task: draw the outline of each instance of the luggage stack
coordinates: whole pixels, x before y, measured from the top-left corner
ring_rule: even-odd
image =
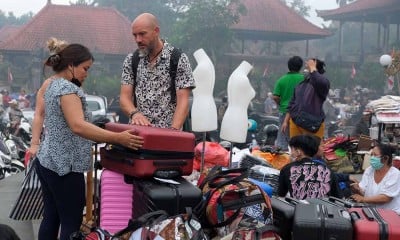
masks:
[[[130,219],[139,217],[146,213],[158,210],[166,210],[168,214],[173,215],[185,212],[185,207],[194,207],[202,200],[202,193],[199,188],[186,180],[181,176],[192,174],[195,143],[194,134],[170,129],[114,123],[106,123],[105,129],[117,132],[131,130],[144,138],[144,143],[141,149],[136,151],[116,145],[108,144],[100,149],[100,163],[104,168],[100,181],[100,226],[113,233],[126,227]]]
[[[389,239],[400,239],[400,217],[396,212],[386,209],[381,209],[347,200],[339,199],[333,197],[318,199],[295,200],[290,198],[282,198],[273,196],[271,199],[274,216],[274,225],[280,229],[280,234],[283,240],[319,239],[354,240],[369,239],[367,240]]]
[[[177,130],[144,126],[114,123],[107,123],[104,129],[116,132],[120,132],[130,130],[143,137],[144,141],[143,147],[136,151],[125,148],[121,146],[109,144],[100,149],[101,158],[100,163],[104,168],[130,176],[138,178],[151,178],[155,176],[162,178],[172,178],[191,174],[193,170],[193,163],[195,143],[195,138],[194,134]]]

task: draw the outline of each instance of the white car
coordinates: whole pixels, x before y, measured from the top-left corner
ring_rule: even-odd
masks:
[[[107,101],[105,97],[98,96],[94,95],[86,95],[86,98],[88,109],[91,112],[92,116],[96,116],[100,115],[102,116],[106,116],[107,108]]]

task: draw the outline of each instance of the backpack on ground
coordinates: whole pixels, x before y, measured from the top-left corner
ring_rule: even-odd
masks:
[[[206,176],[201,176],[199,180],[198,185],[203,193],[203,200],[195,209],[196,214],[199,218],[203,227],[213,230],[216,230],[216,234],[221,237],[229,234],[238,229],[255,229],[265,225],[272,225],[272,212],[271,201],[267,194],[262,189],[247,178],[249,174],[249,170],[245,168],[224,169],[220,166],[215,166],[210,170]]]

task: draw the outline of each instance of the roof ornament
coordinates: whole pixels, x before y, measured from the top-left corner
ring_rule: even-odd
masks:
[[[47,0],[47,4],[50,5],[51,3],[52,5],[51,0]]]

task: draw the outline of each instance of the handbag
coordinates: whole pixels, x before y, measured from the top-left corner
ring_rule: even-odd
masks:
[[[216,166],[210,170],[206,176],[201,177],[198,184],[203,193],[203,201],[196,207],[195,211],[199,217],[202,225],[206,228],[215,229],[220,237],[224,236],[241,227],[244,225],[253,227],[257,225],[272,225],[272,208],[270,199],[262,189],[247,178],[249,174],[249,170],[245,168],[224,169],[220,166]]]
[[[44,210],[44,205],[42,197],[42,191],[40,181],[36,172],[36,165],[38,160],[35,158],[30,162],[30,166],[28,171],[23,181],[18,197],[9,214],[9,218],[22,221],[27,220],[36,220],[41,218]]]
[[[122,239],[121,236],[125,236],[127,233],[132,232],[128,240],[151,240],[155,239],[174,240],[208,240],[208,236],[204,233],[200,223],[193,214],[191,208],[187,206],[186,213],[180,214],[173,216],[169,216],[166,211],[162,210],[152,212],[145,214],[134,220],[130,220],[128,226],[114,235],[111,239]]]
[[[315,116],[309,113],[304,111],[300,111],[300,112],[297,116],[293,117],[292,118],[292,119],[296,125],[304,129],[313,133],[316,133],[319,129],[322,123],[323,123],[323,119],[321,117],[317,116]]]
[[[95,227],[91,229],[89,233],[84,233],[80,231],[72,233],[70,237],[70,240],[108,240],[112,239],[112,235],[106,230],[105,230],[101,228]]]

